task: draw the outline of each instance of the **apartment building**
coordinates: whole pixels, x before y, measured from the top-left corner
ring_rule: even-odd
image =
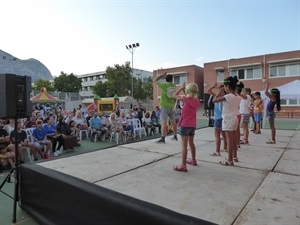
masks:
[[[107,81],[106,76],[106,71],[99,71],[101,72],[88,73],[90,74],[77,75],[78,78],[81,79],[82,83],[82,88],[80,92],[79,93],[82,99],[91,98],[95,97],[92,91],[92,87],[99,81],[105,82]],[[138,69],[133,68],[133,77],[137,78],[142,80],[142,82],[145,82],[148,77],[152,77],[152,75],[153,73],[149,71]]]
[[[154,77],[159,74],[165,73],[173,75],[173,82],[174,84],[175,82],[177,90],[181,85],[181,84],[185,82],[188,83],[193,83],[191,82],[198,84],[199,89],[200,99],[203,99],[203,68],[195,65],[187,65],[189,66],[184,66],[171,68],[155,70],[153,72],[153,77]],[[160,95],[161,97],[161,91],[155,83],[154,82],[153,89],[153,108],[154,108],[159,105]],[[165,81],[164,77],[160,80],[165,82]]]
[[[270,81],[272,87],[278,87],[296,80],[300,80],[300,50],[293,51],[269,54],[240,58],[235,58],[219,61],[204,63],[204,92],[215,82],[222,84],[224,79],[229,76],[237,76],[239,80],[244,83],[245,87],[249,87],[253,92],[258,91],[264,91],[266,79]],[[296,99],[283,99],[281,102],[283,109],[291,110],[299,109],[300,103],[300,98]],[[299,90],[295,90],[295,93],[299,93]]]

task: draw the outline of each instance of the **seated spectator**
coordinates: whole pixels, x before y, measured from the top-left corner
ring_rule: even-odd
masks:
[[[87,128],[87,124],[85,119],[82,114],[82,112],[78,110],[76,113],[76,115],[71,119],[76,123],[76,127],[80,130],[86,130]]]
[[[27,139],[27,134],[25,130],[22,130],[22,122],[18,121],[17,128],[17,133],[18,151],[18,155],[20,159],[20,163],[24,163],[23,151],[22,148],[25,147],[29,147],[34,157],[35,162],[36,161],[38,160],[37,155],[37,150],[34,144]],[[16,134],[14,129],[10,134],[10,137],[12,141],[13,146],[14,145],[16,138],[15,140]],[[43,153],[44,152],[40,151],[41,156],[43,156]],[[14,147],[15,149],[15,146]]]
[[[52,152],[54,156],[59,156],[61,153],[60,148],[58,149],[56,149],[57,142],[59,142],[59,143],[63,141],[62,135],[58,134],[56,129],[56,125],[53,122],[53,117],[47,117],[45,120],[46,123],[43,126],[47,133],[47,139],[51,141],[52,143]],[[62,143],[59,145],[62,146]]]
[[[33,114],[31,115],[30,120],[28,120],[25,124],[25,128],[29,128],[36,127],[36,117],[35,113],[31,113]]]
[[[15,167],[14,166],[15,153],[11,151],[9,151],[5,145],[0,145],[0,162],[1,162],[0,164],[5,166],[9,163],[11,167]]]
[[[100,116],[101,123],[102,125],[102,130],[104,130],[105,134],[104,134],[106,139],[107,138],[108,138],[110,131],[110,123],[108,119],[104,113],[103,112]]]
[[[145,127],[147,136],[149,135],[149,128],[150,130],[150,134],[151,136],[154,135],[155,130],[155,126],[152,123],[152,121],[150,117],[150,113],[148,112],[146,112],[144,116],[144,118],[142,118],[143,126]]]
[[[133,136],[134,130],[132,123],[133,122],[129,122],[127,119],[127,117],[125,117],[125,113],[123,111],[121,112],[120,113],[120,118],[124,131],[130,131],[130,135]]]
[[[172,135],[173,133],[173,127],[171,122],[169,119],[169,122],[167,126],[167,135]]]
[[[9,135],[15,128],[15,120],[13,119],[8,119],[5,126],[4,127],[4,128],[7,132]]]
[[[155,111],[152,111],[150,118],[151,118],[151,124],[154,126],[159,128],[159,134],[161,134],[161,124],[159,123],[159,119],[158,119]]]
[[[60,149],[62,145],[64,150],[74,149],[75,146],[78,146],[77,140],[77,136],[76,135],[72,135],[72,132],[69,125],[66,123],[64,117],[61,117],[58,123],[56,128],[58,133],[58,134],[62,134],[62,142],[59,142],[58,149]]]
[[[120,142],[123,143],[124,134],[124,130],[120,118],[117,117],[115,113],[112,113],[110,117],[110,121],[111,129],[112,132],[119,132],[120,136]]]
[[[97,132],[101,132],[101,128],[102,126],[101,121],[97,113],[94,113],[93,117],[91,118],[89,122],[90,124],[91,131],[91,135],[90,137],[91,141],[94,141],[95,136],[97,136]]]
[[[34,144],[37,149],[41,154],[44,146],[46,148],[44,154],[44,158],[49,158],[49,152],[51,145],[51,141],[47,140],[47,132],[45,128],[43,128],[43,121],[41,120],[37,120],[37,126],[33,131],[32,135],[34,139]]]

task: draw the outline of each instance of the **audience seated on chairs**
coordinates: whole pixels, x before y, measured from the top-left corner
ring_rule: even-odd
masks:
[[[100,118],[102,126],[102,128],[101,128],[104,132],[105,137],[102,138],[106,138],[104,139],[108,138],[110,131],[110,123],[108,119],[105,114],[106,113],[101,113]]]
[[[49,118],[48,116],[45,120],[46,123],[43,126],[43,127],[47,132],[47,139],[51,141],[52,143],[52,151],[53,155],[57,157],[58,156],[63,153],[61,148],[56,149],[57,142],[61,143],[60,145],[61,147],[62,145],[61,141],[62,142],[63,140],[62,135],[58,134],[56,129],[56,125],[54,123],[53,118],[51,115]]]
[[[91,141],[97,140],[98,132],[101,134],[102,133],[101,130],[101,125],[102,127],[101,121],[97,113],[94,113],[93,117],[91,118],[89,122],[90,124],[91,131],[91,135],[90,137]]]
[[[156,114],[158,114],[154,111],[153,110],[150,117],[151,119],[151,124],[156,127],[158,127],[159,131],[159,134],[161,134],[161,124],[159,122],[159,117],[158,119]]]
[[[11,130],[12,132],[15,128],[15,120],[13,119],[8,119],[5,126],[4,127],[4,128],[7,132],[10,136]]]
[[[147,136],[149,135],[149,128],[150,130],[150,134],[151,136],[154,135],[155,130],[155,126],[153,125],[150,117],[150,113],[148,112],[146,112],[143,119],[141,120],[143,121],[142,125],[145,127]]]
[[[37,126],[33,131],[32,135],[34,139],[34,145],[40,153],[44,146],[45,147],[44,156],[45,158],[49,158],[49,152],[51,145],[51,140],[50,142],[47,138],[47,132],[45,128],[43,128],[43,121],[41,120],[37,120]]]
[[[60,149],[62,145],[63,147],[63,149],[66,150],[73,150],[74,148],[74,147],[78,146],[77,136],[73,134],[72,135],[72,131],[69,125],[65,122],[65,118],[63,116],[59,121],[56,128],[57,129],[57,133],[62,135],[62,140],[63,141],[59,142],[58,149]],[[70,122],[72,122],[71,120]]]
[[[36,127],[36,114],[34,113],[33,112],[29,120],[27,122],[26,120],[25,127],[25,128],[29,128]]]
[[[122,110],[120,113],[120,120],[121,120],[124,131],[130,131],[129,137],[130,135],[132,138],[134,131],[132,123],[132,119],[127,119],[127,117],[125,117],[125,114]]]
[[[14,167],[15,155],[15,153],[11,151],[9,151],[7,147],[5,145],[1,145],[0,143],[0,165],[6,166],[9,163],[12,168]]]
[[[87,135],[87,124],[85,119],[82,114],[82,112],[78,110],[77,112],[76,110],[76,114],[72,119],[75,123],[76,129],[77,127],[78,132],[76,132],[77,137],[81,137],[80,134],[80,130],[85,130]]]
[[[18,150],[18,154],[20,159],[20,163],[23,163],[24,161],[23,152],[23,148],[29,148],[34,157],[34,161],[38,161],[37,150],[34,144],[29,140],[28,140],[26,131],[22,129],[23,125],[21,121],[18,121],[17,128],[17,134]],[[14,130],[10,133],[10,137],[12,141],[12,144],[14,144],[16,135],[15,130]],[[41,150],[40,152],[41,156],[43,156],[43,152]],[[27,156],[30,157],[30,154]]]
[[[11,143],[11,140],[9,135],[5,129],[4,128],[0,128],[0,145],[4,145],[7,149],[4,151],[13,152],[11,153],[15,154],[15,148],[14,144]]]
[[[114,133],[118,132],[120,136],[120,142],[123,143],[124,135],[124,131],[121,120],[117,117],[115,113],[111,113],[110,119],[111,129],[111,135],[116,134]]]

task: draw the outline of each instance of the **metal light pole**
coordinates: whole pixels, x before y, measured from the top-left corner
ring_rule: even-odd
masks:
[[[131,88],[132,105],[132,107],[134,102],[133,93],[133,54],[136,49],[136,48],[140,46],[139,43],[134,43],[136,44],[126,45],[126,49],[129,50],[132,55],[132,64],[131,62],[132,73]]]

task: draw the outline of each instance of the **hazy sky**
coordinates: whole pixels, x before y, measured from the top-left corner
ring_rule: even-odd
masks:
[[[194,65],[203,66],[203,63],[232,58],[244,57],[296,50],[300,50],[300,0],[134,0],[83,0],[79,1],[71,0],[0,0],[1,19],[0,24],[0,49],[9,53],[21,59],[35,58],[42,62],[50,71],[52,75],[57,76],[62,71],[78,75],[100,71],[104,71],[106,67],[131,61],[131,53],[126,49],[126,45],[139,42],[140,46],[134,53],[134,68],[152,71],[158,68],[166,68],[187,65]]]

